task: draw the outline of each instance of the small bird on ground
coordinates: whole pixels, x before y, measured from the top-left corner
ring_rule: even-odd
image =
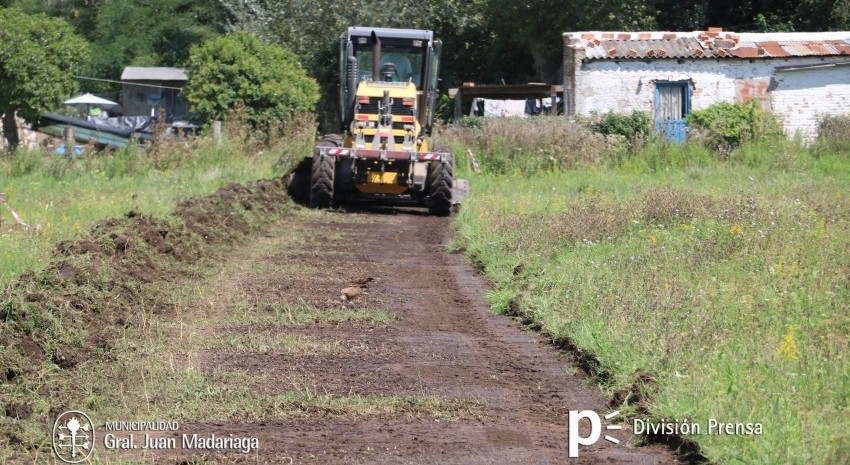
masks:
[[[364,286],[368,284],[370,282],[374,279],[370,276],[360,276],[352,279],[351,280],[351,284],[355,285]]]
[[[361,295],[363,291],[360,287],[355,286],[352,286],[341,289],[341,299],[343,302],[355,299],[356,298]]]

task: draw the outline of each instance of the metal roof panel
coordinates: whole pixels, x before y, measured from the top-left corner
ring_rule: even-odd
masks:
[[[658,39],[642,40],[623,40],[607,39],[599,41],[598,45],[594,42],[588,42],[585,51],[587,58],[603,59],[620,58],[646,58],[663,57],[672,58],[709,57],[713,54],[709,50],[705,50],[701,43],[695,39],[680,38],[669,40]]]
[[[425,40],[433,40],[433,32],[429,30],[403,29],[353,26],[355,27],[349,27],[348,31],[349,37],[353,36],[360,37],[370,37],[373,30],[379,38],[384,38],[404,39]]]
[[[162,81],[186,81],[187,79],[184,69],[180,68],[164,67],[126,67],[122,73],[121,80],[139,80]]]
[[[684,32],[619,32],[610,31],[606,32],[577,32],[564,34],[570,47],[584,50],[587,59],[636,59],[659,58],[718,58],[727,57],[748,59],[761,58],[850,55],[850,32],[808,33],[744,33],[740,34],[714,31],[710,34],[702,31]]]

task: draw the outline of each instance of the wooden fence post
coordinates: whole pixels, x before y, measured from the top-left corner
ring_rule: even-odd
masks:
[[[222,122],[217,120],[213,121],[212,128],[213,134],[213,138],[217,146],[221,145],[222,139]]]

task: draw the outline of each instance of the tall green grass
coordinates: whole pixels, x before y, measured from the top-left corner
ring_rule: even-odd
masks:
[[[0,192],[4,192],[8,203],[31,227],[27,229],[17,224],[4,206],[0,206],[0,287],[8,284],[25,271],[41,268],[58,242],[80,237],[97,221],[134,211],[152,215],[168,215],[180,200],[209,193],[230,182],[243,182],[283,174],[293,161],[310,154],[314,133],[313,116],[300,116],[288,122],[280,137],[269,138],[265,133],[260,141],[238,124],[229,128],[224,143],[217,144],[210,139],[202,139],[193,143],[179,142],[162,143],[153,148],[131,147],[106,154],[90,154],[74,159],[39,150],[20,150],[13,154],[0,154]]]
[[[457,217],[455,244],[480,265],[493,287],[488,297],[495,312],[518,312],[538,323],[553,338],[567,340],[599,361],[600,381],[612,399],[622,400],[621,409],[633,416],[697,421],[705,427],[707,420],[763,423],[762,436],[691,435],[708,458],[719,463],[775,464],[846,463],[850,460],[850,217],[850,155],[782,140],[765,140],[722,155],[695,145],[676,145],[654,142],[632,154],[617,154],[602,162],[534,173],[512,170],[472,175],[473,191]]]

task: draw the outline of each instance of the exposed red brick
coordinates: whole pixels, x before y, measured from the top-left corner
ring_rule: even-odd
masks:
[[[618,40],[630,40],[631,38],[631,34],[623,33],[619,34],[618,35]]]
[[[637,55],[637,51],[634,49],[629,49],[628,52],[627,56],[630,58],[635,58]]]
[[[655,50],[651,49],[648,49],[646,53],[646,56],[651,57],[655,56]]]
[[[651,33],[649,32],[642,32],[638,34],[639,39],[642,40],[647,40],[651,39]]]
[[[674,33],[664,33],[663,35],[663,39],[666,40],[675,40],[677,37],[678,36]]]
[[[700,57],[704,56],[704,51],[701,49],[696,49],[693,51],[693,55],[696,57]]]
[[[737,34],[731,33],[727,33],[726,37],[731,40],[735,41],[736,42],[740,40],[740,36]]]
[[[709,34],[714,33],[718,33],[723,32],[723,28],[721,27],[708,27],[707,31]]]
[[[598,39],[595,38],[591,41],[595,44],[593,45],[600,45],[601,43],[602,42]]]
[[[617,55],[617,51],[616,48],[613,47],[609,49],[608,52],[607,52],[609,56],[613,56],[612,57]]]
[[[581,39],[592,39],[594,38],[594,34],[592,33],[582,33],[581,35]]]
[[[614,38],[614,34],[612,33],[602,33],[602,39],[612,39]]]
[[[666,49],[660,49],[658,53],[658,56],[664,58],[662,57],[667,57],[668,53]]]

